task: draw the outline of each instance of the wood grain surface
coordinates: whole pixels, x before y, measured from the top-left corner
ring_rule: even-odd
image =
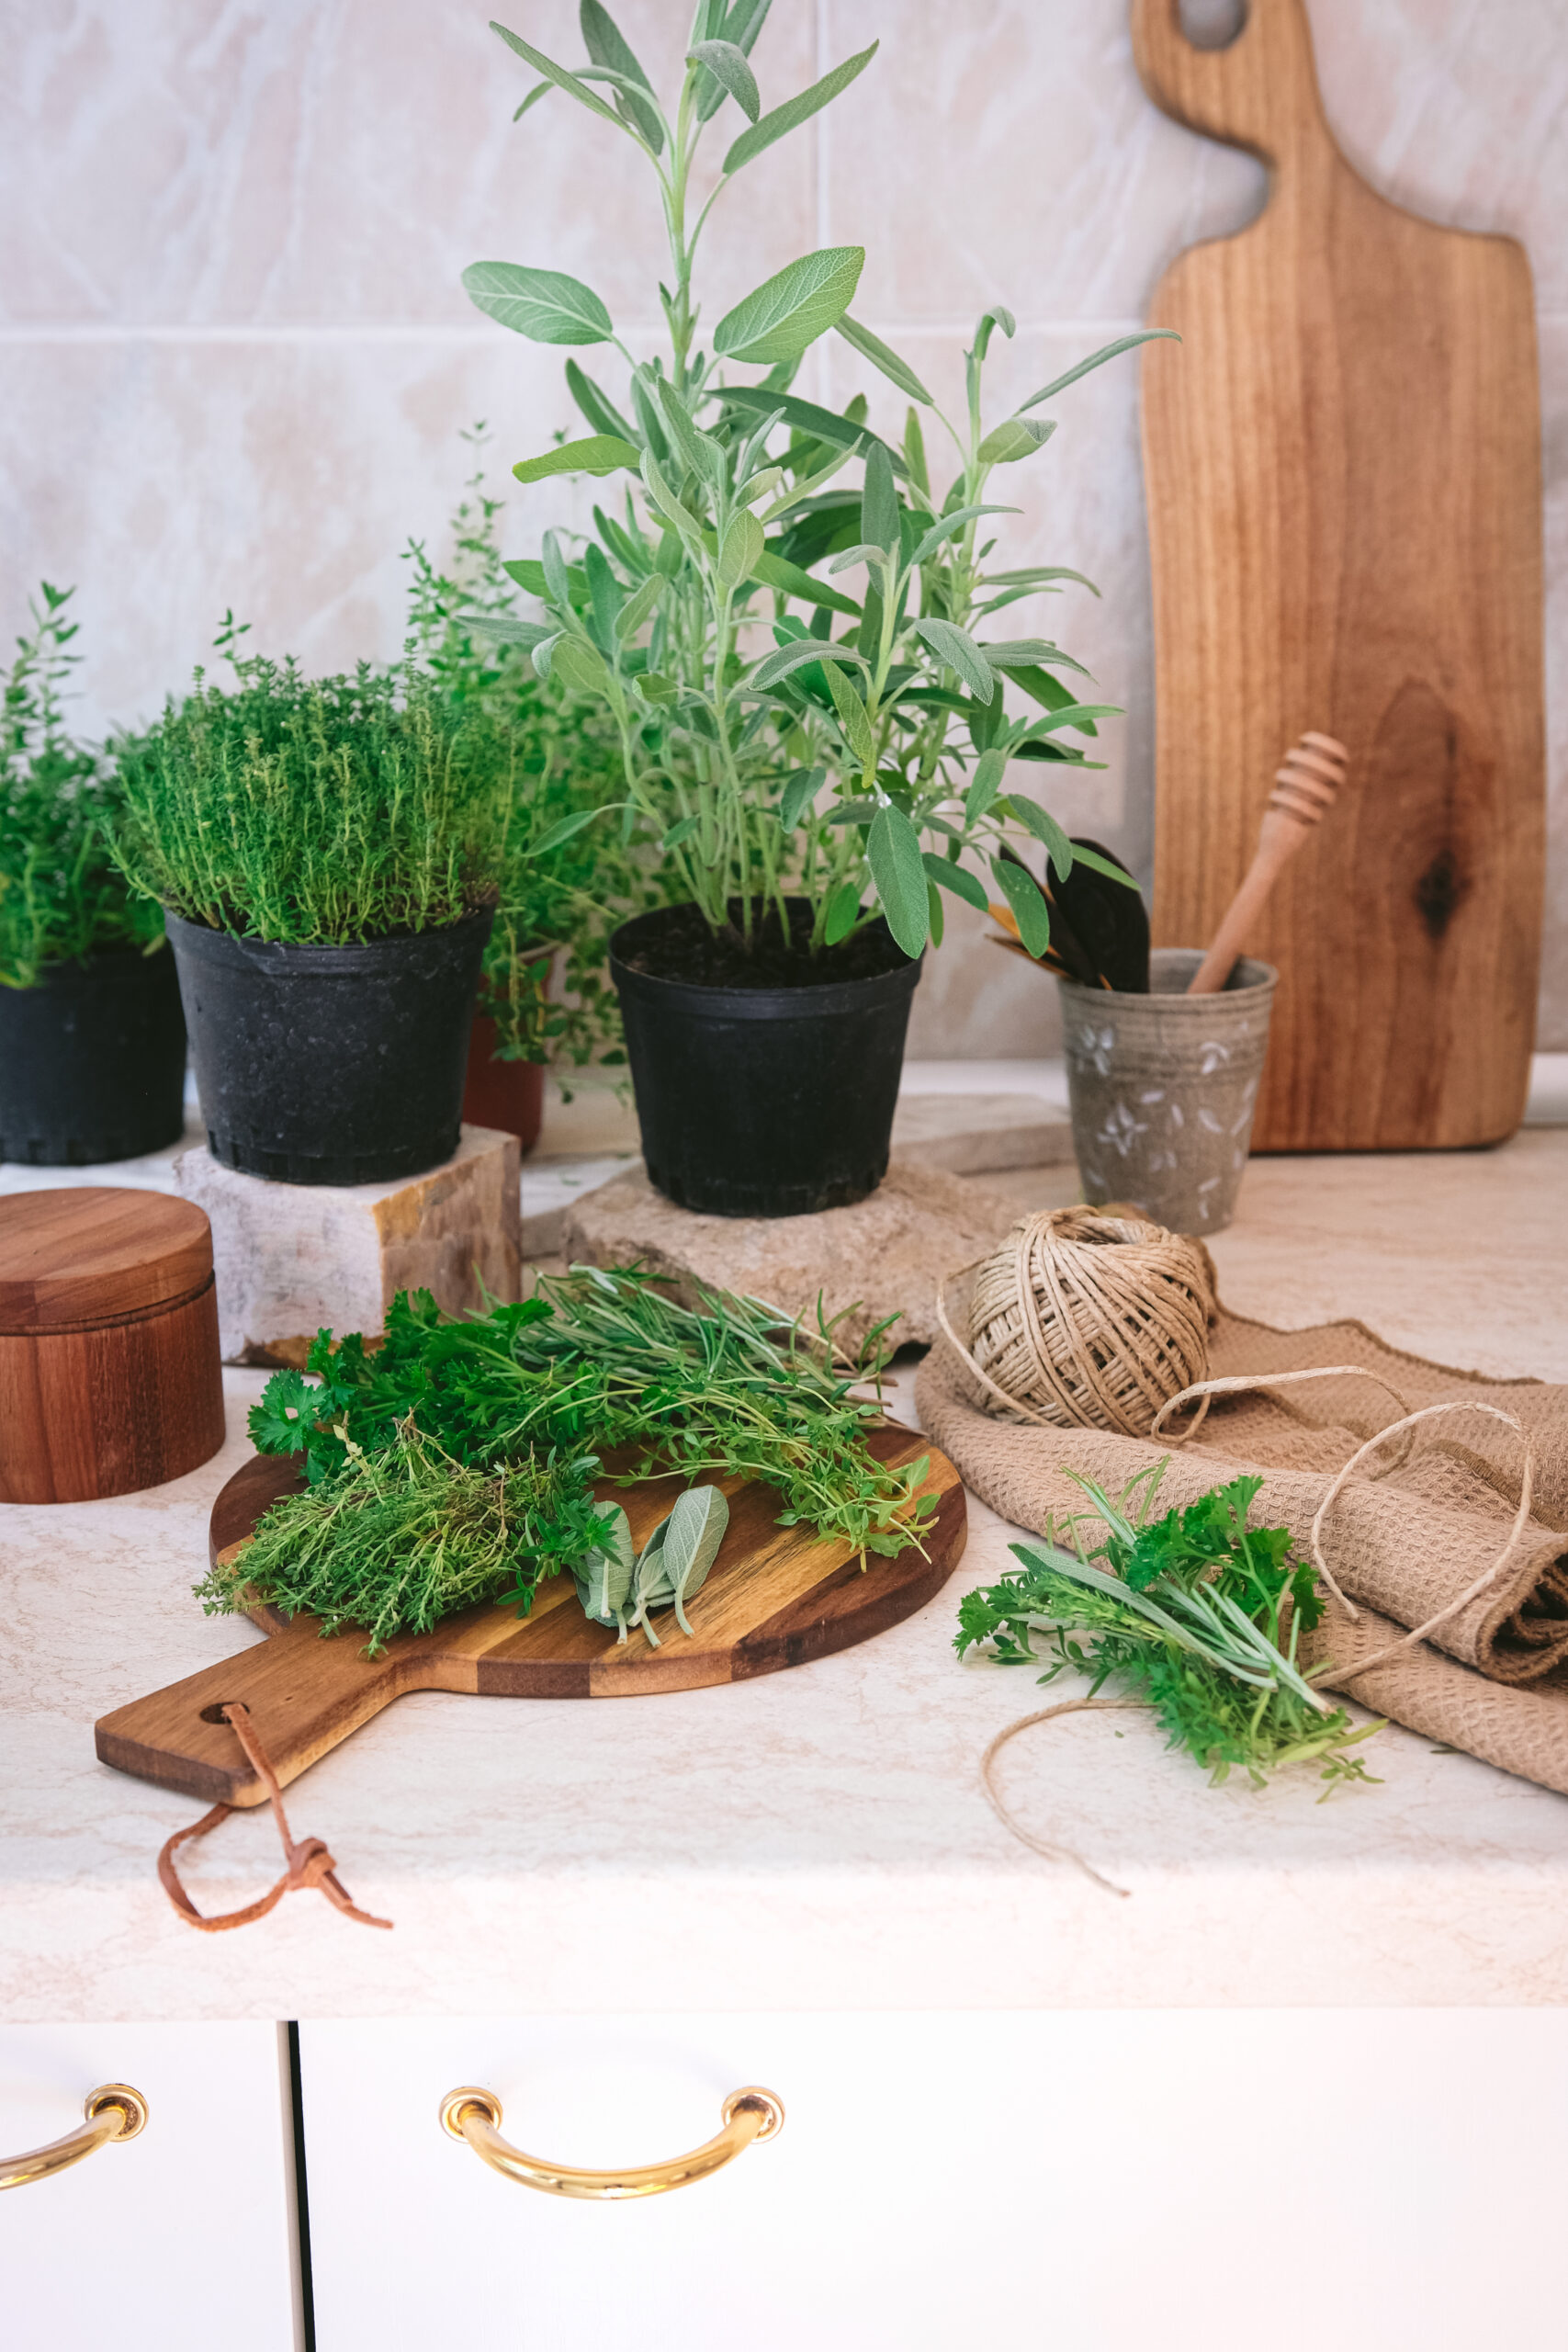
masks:
[[[776,1524],[780,1498],[760,1483],[721,1479],[731,1508],[728,1532],[710,1576],[687,1610],[694,1636],[682,1636],[669,1611],[656,1618],[657,1650],[638,1628],[626,1641],[584,1617],[570,1577],[543,1584],[528,1618],[491,1605],[448,1619],[428,1634],[399,1636],[370,1661],[355,1631],[322,1639],[315,1618],[287,1619],[263,1606],[252,1613],[270,1637],[232,1658],[106,1715],[95,1727],[101,1761],[210,1803],[255,1805],[265,1794],[219,1707],[243,1699],[281,1782],[286,1784],[399,1695],[422,1689],[531,1699],[623,1698],[734,1682],[807,1663],[860,1643],[912,1614],[939,1590],[964,1551],[967,1521],[963,1487],[954,1466],[914,1433],[891,1424],[870,1434],[873,1452],[896,1466],[931,1456],[921,1488],[941,1498],[920,1550],[911,1545],[892,1560],[871,1555],[863,1572],[850,1547]],[[298,1487],[298,1475],[285,1459],[257,1456],[237,1472],[216,1498],[210,1525],[213,1557],[243,1541],[269,1503]],[[672,1505],[681,1485],[671,1478],[622,1487],[606,1479],[599,1493],[624,1505],[639,1547]]]
[[[210,1229],[207,1216],[191,1202],[130,1187],[51,1187],[0,1199],[0,1334],[103,1326],[126,1316],[154,1312],[196,1294],[214,1272]]]
[[[1544,809],[1541,491],[1537,370],[1529,265],[1516,241],[1435,226],[1395,208],[1364,184],[1339,153],[1322,112],[1303,0],[1251,0],[1245,30],[1227,50],[1198,51],[1179,33],[1177,0],[1133,0],[1134,51],[1150,96],[1180,123],[1266,159],[1271,175],[1265,209],[1242,233],[1181,254],[1157,289],[1150,322],[1182,334],[1144,354],[1144,435],[1154,576],[1158,699],[1155,937],[1160,944],[1207,945],[1251,858],[1271,780],[1284,749],[1308,727],[1342,739],[1351,772],[1338,806],[1284,876],[1246,946],[1281,972],[1253,1150],[1404,1148],[1493,1143],[1511,1134],[1522,1117],[1532,1044],[1541,919]]]

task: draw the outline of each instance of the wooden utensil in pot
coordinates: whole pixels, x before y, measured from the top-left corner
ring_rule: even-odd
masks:
[[[1345,777],[1348,752],[1336,739],[1309,729],[1287,753],[1267,803],[1255,858],[1187,992],[1198,994],[1223,990],[1281,871],[1335,801]]]

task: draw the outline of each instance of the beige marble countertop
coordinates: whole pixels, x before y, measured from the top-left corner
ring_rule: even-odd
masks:
[[[0,1510],[5,1607],[0,1653],[0,2020],[48,2020],[558,2011],[1263,2005],[1506,2005],[1568,2002],[1568,1801],[1394,1730],[1376,1743],[1384,1785],[1317,1801],[1315,1781],[1213,1791],[1135,1715],[1075,1717],[1023,1736],[1003,1765],[1009,1801],[1040,1835],[1073,1846],[1131,1892],[1122,1901],[1012,1840],[982,1799],[976,1763],[992,1734],[1038,1702],[1027,1672],[955,1659],[949,1645],[958,1595],[1005,1566],[1010,1531],[976,1506],[967,1556],[941,1597],[909,1623],[840,1657],[738,1687],[625,1702],[536,1704],[433,1694],[400,1700],[288,1791],[294,1833],[324,1837],[356,1902],[397,1922],[389,1936],[350,1924],[312,1894],[293,1895],[259,1926],[209,1939],[175,1917],[153,1874],[159,1846],[201,1808],[96,1764],[90,1726],[99,1713],[259,1639],[243,1624],[206,1620],[193,1600],[211,1494],[246,1452],[243,1419],[261,1375],[228,1374],[230,1443],[205,1469],[153,1493],[83,1507]],[[1281,1324],[1353,1313],[1398,1344],[1490,1372],[1568,1380],[1562,1215],[1568,1190],[1568,1131],[1531,1130],[1501,1151],[1438,1157],[1254,1161],[1236,1225],[1214,1245],[1227,1299]],[[233,1817],[191,1858],[188,1883],[207,1910],[251,1899],[280,1867],[265,1812]],[[1008,1189],[1043,1206],[1066,1170],[1011,1172]]]

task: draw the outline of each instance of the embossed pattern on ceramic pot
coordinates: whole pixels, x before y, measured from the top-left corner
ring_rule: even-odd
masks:
[[[1230,1224],[1248,1149],[1278,974],[1270,966],[1244,957],[1223,991],[1195,998],[1184,993],[1202,957],[1199,950],[1166,948],[1152,952],[1150,994],[1122,994],[1058,979],[1075,1148],[1088,1202],[1132,1202],[1169,1230],[1202,1235]]]

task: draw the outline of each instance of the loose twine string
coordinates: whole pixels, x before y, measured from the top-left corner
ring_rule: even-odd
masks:
[[[169,1838],[160,1853],[157,1867],[161,1883],[180,1917],[205,1933],[241,1928],[268,1915],[287,1893],[315,1886],[346,1917],[367,1926],[389,1930],[394,1923],[356,1907],[335,1875],[335,1862],[322,1839],[292,1840],[276,1776],[251,1723],[248,1705],[237,1702],[224,1704],[220,1713],[233,1729],[249,1761],[265,1785],[284,1851],[287,1869],[265,1894],[243,1908],[218,1917],[204,1916],[196,1909],[179,1879],[173,1859],[177,1848],[208,1833],[237,1808],[226,1803],[216,1804],[200,1821]]]
[[[1323,1551],[1323,1527],[1336,1500],[1359,1466],[1397,1437],[1407,1441],[1390,1470],[1408,1461],[1415,1428],[1427,1421],[1465,1411],[1497,1419],[1522,1438],[1526,1453],[1518,1503],[1506,1539],[1495,1558],[1461,1593],[1416,1627],[1335,1678],[1335,1687],[1347,1688],[1431,1637],[1497,1582],[1529,1520],[1536,1467],[1535,1440],[1515,1415],[1479,1400],[1454,1399],[1410,1411],[1402,1394],[1382,1376],[1361,1366],[1341,1364],[1267,1374],[1216,1377],[1191,1384],[1160,1406],[1146,1434],[1153,1441],[1171,1416],[1196,1404],[1197,1409],[1187,1428],[1170,1434],[1170,1444],[1182,1445],[1197,1432],[1215,1396],[1257,1392],[1314,1380],[1356,1377],[1371,1381],[1393,1399],[1403,1416],[1364,1443],[1333,1477],[1315,1512],[1308,1537],[1313,1565],[1329,1592],[1352,1623],[1362,1614],[1334,1577]],[[1107,1893],[1124,1897],[1131,1891],[1114,1884],[1073,1849],[1039,1838],[1016,1818],[1000,1795],[994,1775],[996,1759],[1007,1743],[1030,1727],[1076,1712],[1142,1708],[1143,1702],[1079,1698],[1016,1719],[991,1740],[980,1761],[980,1781],[987,1800],[1010,1832],[1045,1859],[1070,1862]],[[937,1316],[943,1333],[969,1370],[995,1397],[1041,1425],[1059,1427],[1061,1422],[997,1385],[958,1338],[945,1311],[945,1283],[937,1291]],[[1030,1312],[1025,1310],[1025,1242],[1021,1234],[1016,1251],[1021,1329],[1032,1333],[1040,1313],[1034,1283],[1027,1284]],[[1067,1402],[1038,1340],[1032,1351],[1054,1395]],[[1088,1360],[1076,1324],[1064,1316],[1064,1329],[1079,1342],[1074,1353]]]

